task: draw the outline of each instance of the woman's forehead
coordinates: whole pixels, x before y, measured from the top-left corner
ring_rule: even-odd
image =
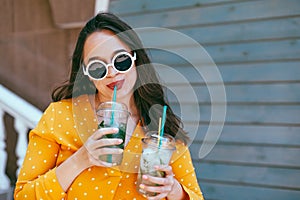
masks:
[[[111,31],[107,30],[101,30],[103,31],[98,31],[93,33],[89,35],[84,45],[84,49],[83,54],[84,60],[87,60],[92,57],[100,57],[104,59],[108,59],[112,58],[115,53],[116,52],[120,52],[118,51],[123,50],[129,52],[130,48],[123,42],[122,42],[120,38]]]

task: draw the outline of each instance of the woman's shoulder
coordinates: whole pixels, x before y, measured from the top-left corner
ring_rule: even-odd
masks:
[[[40,120],[35,128],[31,131],[31,135],[35,134],[40,136],[46,138],[57,141],[58,143],[62,141],[61,139],[75,136],[76,135],[74,115],[76,114],[76,110],[74,104],[78,103],[78,99],[83,99],[83,97],[77,97],[79,98],[66,99],[55,102],[51,102],[44,112]],[[77,108],[77,113],[80,112]]]
[[[176,140],[176,150],[183,151],[184,151],[188,150],[188,146],[181,140]]]
[[[53,102],[51,102],[46,110],[50,108],[52,109],[53,108],[64,108],[62,107],[68,108],[72,106],[72,99],[64,99],[59,101]]]
[[[50,103],[48,107],[47,107],[45,111],[47,112],[49,110],[54,111],[58,109],[59,110],[72,110],[73,107],[77,105],[77,104],[81,102],[88,101],[88,96],[86,95],[82,95],[74,98],[64,99],[63,99],[59,101],[53,102]]]
[[[44,111],[40,121],[41,123],[42,121],[45,125],[45,122],[52,123],[61,123],[60,121],[64,120],[68,120],[68,121],[73,118],[74,114],[80,112],[80,108],[78,110],[77,107],[81,107],[82,106],[75,106],[78,105],[80,101],[84,101],[87,97],[87,95],[85,96],[80,96],[75,98],[65,99],[59,101],[53,102],[52,101]]]

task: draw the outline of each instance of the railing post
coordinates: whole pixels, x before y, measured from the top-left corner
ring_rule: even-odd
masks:
[[[17,118],[15,118],[14,126],[18,134],[18,138],[16,146],[16,148],[17,164],[18,168],[16,172],[17,178],[21,167],[26,153],[27,145],[27,135],[28,129],[25,123],[21,120]]]
[[[0,188],[1,190],[5,190],[9,189],[10,185],[10,182],[8,177],[7,176],[5,171],[7,162],[7,158],[6,145],[5,140],[6,136],[4,124],[4,112],[0,106]]]
[[[27,134],[29,129],[33,129],[36,125],[43,113],[38,109],[6,88],[0,84],[0,146],[0,191],[9,191],[10,185],[10,181],[5,172],[7,163],[7,156],[5,138],[6,138],[4,122],[3,120],[4,112],[8,114],[14,118],[14,127],[18,135],[15,153],[17,157],[17,165],[18,169],[16,171],[17,177],[18,177],[20,169],[23,163],[26,152],[27,146]],[[2,195],[0,192],[0,199],[1,199]]]

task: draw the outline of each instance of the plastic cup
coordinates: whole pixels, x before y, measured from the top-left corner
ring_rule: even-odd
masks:
[[[115,145],[107,146],[107,148],[119,148],[124,149],[124,145],[126,134],[127,121],[128,119],[129,113],[126,105],[122,103],[114,102],[105,102],[100,104],[97,110],[97,116],[99,124],[98,127],[99,129],[109,127],[119,128],[119,129],[118,133],[111,134],[107,134],[101,138],[118,138],[123,140],[123,143],[119,145]],[[116,164],[114,165],[119,165],[122,163],[123,155],[124,154],[109,154],[105,155],[100,155],[99,159],[106,162]]]
[[[156,186],[153,183],[142,179],[142,175],[149,175],[157,177],[165,177],[165,173],[161,171],[155,170],[154,166],[159,165],[168,165],[175,149],[175,139],[171,136],[167,134],[160,136],[158,135],[157,131],[151,131],[146,134],[146,137],[142,139],[142,144],[143,150],[140,161],[140,166],[138,175],[137,180],[137,188],[139,192],[145,197],[149,197],[157,195],[156,193],[148,192],[140,188],[139,185],[142,184],[153,186]],[[159,145],[159,140],[161,141],[160,146]]]

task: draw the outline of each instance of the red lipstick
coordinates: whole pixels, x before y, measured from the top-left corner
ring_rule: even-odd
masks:
[[[112,90],[114,90],[114,87],[117,86],[117,90],[121,89],[125,80],[124,79],[122,80],[116,81],[109,84],[106,86]]]

